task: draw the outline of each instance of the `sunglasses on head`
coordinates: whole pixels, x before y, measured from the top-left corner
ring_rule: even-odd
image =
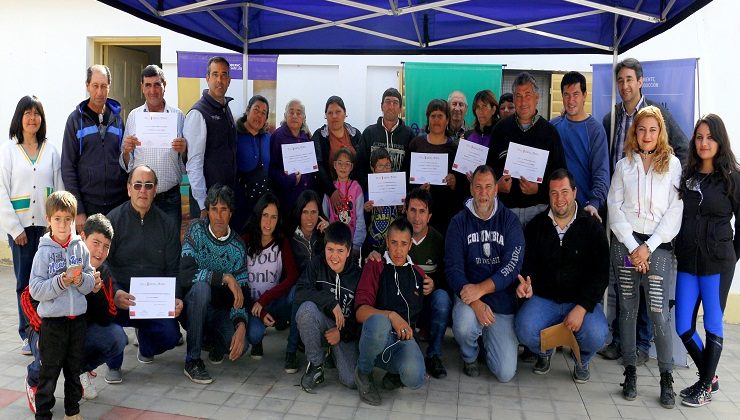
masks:
[[[145,183],[140,182],[136,182],[132,184],[134,190],[138,191],[142,189],[143,186],[145,188],[144,189],[148,191],[152,190],[155,186],[156,185],[152,182],[143,182]]]

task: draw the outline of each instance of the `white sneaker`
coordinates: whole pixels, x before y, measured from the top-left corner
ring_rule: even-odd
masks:
[[[80,381],[82,385],[83,389],[83,398],[89,400],[96,398],[98,393],[93,382],[93,378],[91,378],[88,372],[83,372],[85,373],[80,374]]]

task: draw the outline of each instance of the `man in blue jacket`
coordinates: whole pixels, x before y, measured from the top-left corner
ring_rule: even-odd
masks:
[[[492,167],[481,165],[474,171],[471,184],[472,199],[468,200],[463,210],[453,217],[448,228],[445,247],[445,263],[447,280],[455,295],[455,302],[453,310],[453,333],[460,347],[464,364],[463,371],[468,376],[478,376],[479,372],[476,362],[479,352],[478,339],[482,334],[488,368],[502,382],[509,382],[516,373],[518,342],[514,329],[515,298],[513,285],[521,268],[524,255],[524,239],[521,225],[516,215],[497,200],[496,179]]]

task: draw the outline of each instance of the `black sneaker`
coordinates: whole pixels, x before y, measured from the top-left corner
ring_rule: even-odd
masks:
[[[699,383],[690,395],[683,397],[682,404],[687,406],[694,407],[700,407],[705,405],[712,401],[712,385],[699,382]]]
[[[382,401],[379,393],[374,383],[372,373],[368,375],[361,374],[356,366],[354,373],[355,381],[359,395],[362,401],[370,405],[377,406],[381,405]]]
[[[580,384],[584,384],[588,382],[590,378],[590,372],[588,366],[583,366],[577,362],[574,363],[573,379],[575,383]]]
[[[693,393],[695,389],[699,388],[701,385],[701,379],[692,385],[680,391],[679,396],[683,398],[687,397]],[[716,374],[711,382],[711,388],[710,392],[713,394],[719,392],[719,386],[718,377]]]
[[[425,367],[427,372],[433,377],[439,379],[445,378],[447,376],[447,372],[441,360],[438,356],[434,355],[435,356],[425,357]]]
[[[263,351],[263,346],[261,340],[260,342],[253,345],[251,351],[251,358],[257,360],[261,360],[263,356],[264,352]]]
[[[383,388],[390,391],[400,388],[404,386],[402,382],[399,374],[395,374],[388,372],[383,376],[382,383]]]
[[[671,372],[662,372],[661,375],[660,385],[661,389],[660,398],[660,405],[665,408],[670,409],[674,408],[675,404],[675,394],[672,387],[673,381]]]
[[[224,352],[215,348],[213,348],[209,353],[208,359],[211,364],[217,365],[222,363],[225,357],[225,356]]]
[[[331,353],[332,352],[326,352],[324,358],[324,367],[327,369],[332,369],[336,368],[335,360],[334,359]]]
[[[534,374],[544,375],[550,372],[551,359],[551,355],[538,355],[537,360],[535,364],[532,369]]]
[[[285,373],[293,374],[297,372],[299,368],[299,364],[296,352],[286,352],[284,367]]]
[[[184,371],[185,374],[192,382],[200,384],[209,384],[213,382],[213,380],[207,371],[203,362],[201,359],[197,359],[186,363]]]
[[[523,363],[535,363],[537,360],[537,354],[531,351],[525,346],[523,346],[523,350],[520,356],[519,355],[520,359]]]
[[[470,377],[478,377],[480,374],[478,366],[477,361],[474,361],[470,363],[463,361],[463,370],[464,374]]]
[[[621,353],[620,346],[613,342],[603,348],[596,353],[608,360],[616,360],[621,357]]]
[[[313,389],[318,385],[324,382],[324,370],[323,365],[315,365],[309,362],[303,375],[300,383],[303,390],[309,393],[314,393]]]
[[[624,374],[625,378],[624,383],[620,384],[623,387],[622,392],[623,396],[626,400],[631,401],[635,400],[637,395],[636,386],[636,367],[631,365],[625,366]]]

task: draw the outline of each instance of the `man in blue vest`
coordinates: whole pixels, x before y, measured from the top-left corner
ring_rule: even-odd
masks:
[[[204,90],[201,99],[196,102],[186,116],[183,130],[183,134],[188,144],[188,159],[186,168],[191,188],[191,217],[206,217],[208,211],[205,206],[206,192],[212,185],[219,183],[233,188],[237,174],[236,153],[236,124],[228,105],[233,98],[225,96],[230,83],[230,65],[224,57],[211,57],[208,62],[206,80],[209,88]]]

